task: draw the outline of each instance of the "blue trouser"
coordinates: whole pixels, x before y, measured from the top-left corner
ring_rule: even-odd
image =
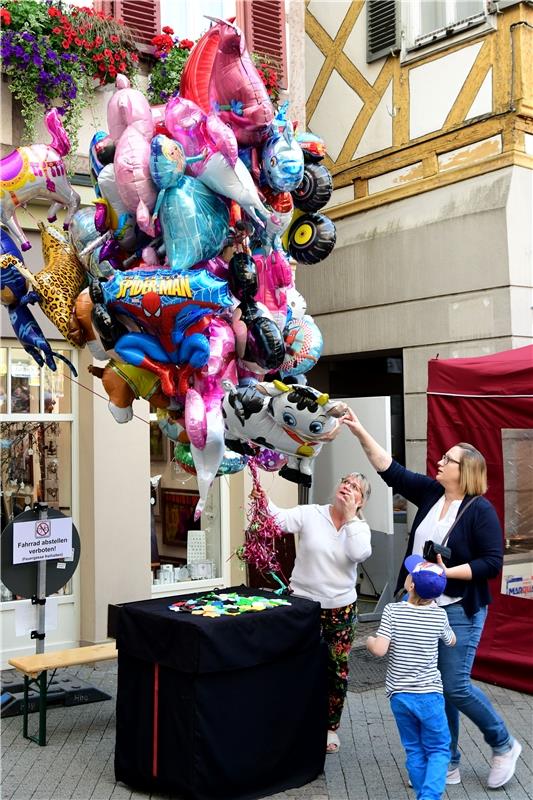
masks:
[[[459,764],[460,756],[458,749],[459,727],[459,712],[463,713],[477,725],[495,755],[500,755],[510,750],[513,742],[503,720],[496,712],[486,695],[471,682],[471,671],[487,614],[487,608],[483,607],[469,618],[459,602],[445,607],[450,625],[458,638],[455,647],[446,647],[440,640],[438,665],[442,678],[446,710],[451,738],[451,765],[455,767]]]
[[[406,752],[406,767],[418,800],[440,800],[445,790],[446,776],[449,761],[450,743],[450,735],[444,705],[443,695],[437,692],[421,693],[400,692],[392,695],[390,699],[391,707],[396,720],[401,740]]]

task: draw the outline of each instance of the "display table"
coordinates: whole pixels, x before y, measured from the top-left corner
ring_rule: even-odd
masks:
[[[210,618],[169,610],[169,604],[186,599],[182,596],[129,603],[114,608],[114,629],[118,650],[118,681],[116,727],[115,773],[117,780],[146,791],[173,793],[192,800],[249,800],[307,784],[322,772],[325,758],[327,715],[326,649],[320,638],[320,604],[292,596],[287,598],[292,605],[234,616]],[[241,586],[222,591],[273,597],[271,593]]]

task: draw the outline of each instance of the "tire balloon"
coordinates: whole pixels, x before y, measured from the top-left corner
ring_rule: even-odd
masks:
[[[336,240],[336,231],[334,223],[327,217],[321,214],[303,214],[291,226],[288,233],[288,252],[298,263],[307,264],[313,264],[318,263],[326,258],[334,248]]]
[[[301,184],[291,193],[296,207],[304,211],[311,212],[316,212],[326,205],[330,199],[333,191],[333,184],[331,174],[325,166],[311,163],[305,165],[304,175]]]

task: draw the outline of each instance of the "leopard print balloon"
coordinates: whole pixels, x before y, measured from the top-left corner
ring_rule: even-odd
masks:
[[[86,272],[79,261],[67,235],[54,226],[47,224],[39,223],[39,228],[41,232],[43,257],[45,266],[41,271],[32,276],[33,287],[40,296],[40,305],[44,313],[66,339],[75,346],[79,346],[78,342],[72,337],[69,322],[72,310],[76,299],[86,282]]]

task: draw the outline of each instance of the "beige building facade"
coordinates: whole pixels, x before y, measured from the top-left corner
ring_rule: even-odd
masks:
[[[337,245],[326,263],[298,270],[297,282],[325,339],[324,355],[315,372],[315,384],[341,395],[385,393],[397,396],[403,408],[405,457],[410,468],[425,470],[427,360],[431,358],[480,355],[528,344],[532,342],[533,232],[533,7],[530,3],[320,2],[313,0],[306,7],[307,128],[324,137],[328,150],[328,166],[334,177],[334,195],[326,210],[337,226]],[[375,362],[382,359],[384,375],[376,378]],[[397,380],[398,369],[403,372],[403,388]]]

